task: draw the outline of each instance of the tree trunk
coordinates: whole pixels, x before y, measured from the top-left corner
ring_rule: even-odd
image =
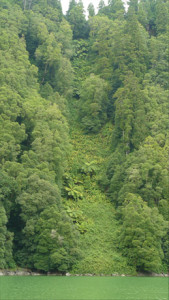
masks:
[[[26,7],[26,1],[28,0],[23,0],[23,8],[25,11]]]

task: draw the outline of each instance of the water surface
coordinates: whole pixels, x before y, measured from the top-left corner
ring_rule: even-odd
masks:
[[[169,300],[168,287],[168,278],[146,277],[76,277],[42,276],[0,276],[0,300]]]

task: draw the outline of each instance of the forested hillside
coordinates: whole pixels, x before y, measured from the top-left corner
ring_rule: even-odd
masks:
[[[99,10],[96,15],[92,2],[88,7],[89,19],[86,18],[82,1],[71,0],[67,14],[63,15],[60,0],[0,0],[0,7],[0,197],[0,269],[27,268],[40,271],[105,274],[118,273],[136,274],[136,272],[167,272],[169,252],[169,64],[169,0],[131,0],[126,12],[122,0],[109,0],[109,4],[105,5],[103,0],[99,4]]]

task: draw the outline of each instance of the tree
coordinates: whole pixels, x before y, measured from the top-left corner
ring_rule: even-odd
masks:
[[[0,266],[2,269],[5,268],[6,261],[5,260],[5,248],[6,232],[6,227],[7,219],[5,211],[3,205],[2,207],[2,203],[0,203]]]
[[[137,16],[137,14],[131,11],[131,12],[132,13],[128,12],[126,27],[126,33],[128,36],[128,40],[126,40],[126,56],[127,60],[126,61],[126,65],[138,78],[142,79],[143,74],[145,74],[149,65],[148,39],[148,35],[144,29],[138,21]]]
[[[13,259],[13,255],[12,246],[13,246],[12,242],[13,238],[13,234],[8,231],[6,225],[8,220],[6,214],[6,213],[1,201],[0,202],[0,268],[3,269],[7,268],[11,268],[15,267],[15,264]]]
[[[67,99],[72,95],[73,89],[73,80],[74,78],[73,69],[72,67],[69,59],[62,57],[64,58],[60,59],[59,65],[57,70],[55,73],[55,75],[50,81],[53,86],[60,94],[61,95]]]
[[[57,15],[62,15],[62,8],[60,0],[45,0],[47,1],[39,0],[22,0],[23,3],[21,4],[21,0],[19,0],[19,1],[22,6],[24,11],[25,10],[35,10],[35,11],[39,10],[42,14],[47,14],[45,13],[51,12],[51,14],[53,9],[56,13],[57,11]]]
[[[84,7],[82,1],[79,1],[77,4],[74,0],[70,2],[69,9],[67,13],[66,17],[72,28],[73,34],[73,39],[84,39],[88,37],[89,33],[89,29],[88,24],[85,18],[84,9]]]
[[[167,45],[169,41],[169,31],[167,28],[167,32],[164,34],[159,35],[157,38],[153,38],[151,39],[150,50],[152,52],[151,61],[151,68],[149,72],[151,77],[152,82],[154,82],[162,87],[166,90],[168,90],[169,88],[169,75],[168,70],[169,54],[169,50]]]
[[[73,43],[72,39],[73,35],[70,24],[65,20],[67,19],[63,19],[59,26],[59,29],[56,35],[57,42],[60,44],[61,44],[61,53],[68,58],[68,59],[72,57],[73,53]]]
[[[100,0],[98,8],[99,10],[100,13],[101,11],[105,6],[105,4],[104,0]]]
[[[124,156],[117,155],[117,150],[113,155],[113,159],[109,160],[109,165],[107,170],[107,174],[109,181],[109,188],[108,190],[109,196],[112,200],[118,206],[122,204],[125,198],[127,193],[131,193],[139,195],[150,207],[159,207],[161,200],[166,200],[168,205],[169,190],[168,192],[168,172],[167,168],[168,162],[168,152],[167,147],[169,146],[159,145],[155,139],[151,137],[147,137],[142,145],[140,146],[138,151],[135,151],[129,155],[127,159],[124,159]],[[164,213],[161,207],[159,212]]]
[[[124,20],[125,11],[123,3],[121,0],[109,0],[108,6],[107,9],[107,14],[109,18],[115,20],[117,18],[122,20],[123,18]]]
[[[34,265],[37,269],[47,271],[56,271],[65,272],[69,270],[79,256],[78,243],[78,236],[75,230],[71,221],[64,211],[60,211],[57,206],[52,206],[44,210],[44,211],[40,216],[35,228],[36,232],[36,252],[34,255]]]
[[[128,10],[128,14],[133,14],[133,13],[137,14],[138,12],[138,0],[132,0],[128,1],[129,6]]]
[[[21,210],[21,214],[20,215],[23,220],[25,223],[30,219],[34,217],[39,215],[45,208],[47,206],[51,206],[54,204],[60,205],[60,193],[58,188],[57,185],[52,185],[51,183],[44,180],[40,178],[36,175],[32,175],[27,179],[27,183],[28,187],[17,197],[16,201],[20,206]]]
[[[138,19],[139,21],[145,28],[149,33],[151,35],[156,35],[156,26],[155,22],[156,16],[156,1],[154,0],[143,0],[145,1],[140,1],[138,5]]]
[[[93,4],[91,2],[88,6],[87,10],[88,10],[89,17],[91,17],[95,16],[95,9]]]
[[[108,90],[109,88],[107,82],[99,77],[93,74],[91,74],[84,82],[82,88],[80,96],[81,96],[80,101],[81,105],[80,112],[80,116],[82,120],[82,124],[86,132],[98,132],[101,127],[105,122],[107,118],[107,114],[108,94]]]
[[[90,39],[92,47],[91,48],[94,59],[93,64],[94,64],[93,68],[96,74],[97,74],[103,79],[111,81],[111,85],[114,84],[114,80],[112,83],[112,78],[114,73],[113,66],[113,61],[114,55],[117,56],[114,52],[114,45],[115,45],[117,41],[117,36],[119,38],[119,31],[122,35],[122,31],[123,23],[121,22],[114,22],[111,20],[106,16],[95,16],[89,20],[90,28]],[[117,32],[118,29],[118,34]]]
[[[128,263],[132,266],[138,271],[155,272],[159,272],[162,266],[162,262],[163,254],[161,247],[162,243],[162,238],[165,234],[167,226],[167,222],[165,222],[162,216],[158,212],[157,208],[152,209],[148,207],[144,201],[139,196],[132,194],[128,194],[125,199],[125,201],[122,210],[122,219],[123,223],[121,228],[121,232],[119,238],[120,243],[120,247],[122,254],[128,258]]]
[[[167,1],[162,0],[158,0],[155,7],[155,11],[156,21],[155,20],[156,26],[157,34],[161,34],[166,32],[167,31],[168,23],[167,21],[169,17],[169,6]]]
[[[71,10],[76,7],[77,3],[76,0],[70,0],[69,4],[69,8],[67,12],[67,16],[69,16]]]
[[[145,112],[144,103],[144,95],[138,82],[137,78],[130,72],[129,72],[124,83],[124,87],[119,88],[114,95],[115,99],[115,109],[116,107],[115,116],[115,125],[113,133],[114,145],[117,145],[120,141],[122,142],[124,151],[128,154],[132,150],[139,147],[140,144],[144,139],[148,133],[147,128]]]
[[[56,69],[60,59],[61,50],[57,43],[57,42],[53,33],[51,33],[47,38],[45,42],[36,49],[36,53],[35,54],[38,62],[40,66],[42,64],[43,71],[42,76],[41,83],[44,83],[45,79],[47,78],[45,78],[48,74],[50,69],[50,73],[51,72],[53,68],[54,70]]]
[[[59,209],[61,205],[60,197],[60,193],[59,189],[57,185],[44,179],[41,179],[40,176],[43,176],[43,173],[36,174],[34,170],[32,175],[25,179],[25,183],[23,191],[20,193],[16,199],[16,203],[19,207],[19,212],[21,220],[22,228],[17,228],[21,232],[16,232],[16,237],[20,236],[20,240],[17,243],[17,247],[15,255],[17,262],[21,267],[26,266],[32,269],[34,265],[33,262],[33,256],[36,250],[36,242],[35,244],[36,232],[35,227],[40,215],[46,208],[51,206],[56,205]]]

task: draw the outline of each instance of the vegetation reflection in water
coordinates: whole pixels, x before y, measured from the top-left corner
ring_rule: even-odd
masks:
[[[12,277],[0,277],[0,285],[1,289],[0,296],[0,300],[168,300],[168,278],[152,278],[142,277],[140,278],[132,277],[59,277],[54,276],[48,277],[44,276],[30,277],[10,276]]]

